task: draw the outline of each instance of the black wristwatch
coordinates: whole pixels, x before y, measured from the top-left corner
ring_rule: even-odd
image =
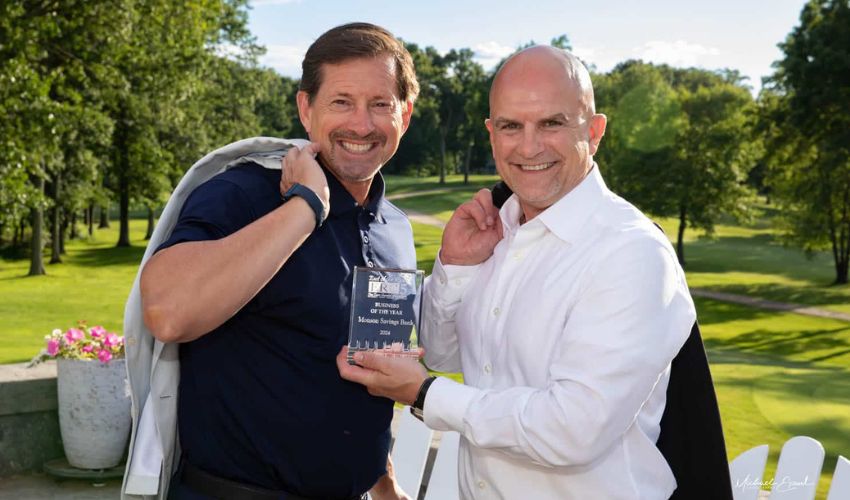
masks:
[[[413,404],[410,408],[412,414],[421,421],[424,421],[424,404],[429,387],[436,379],[436,377],[432,376],[423,382],[419,389],[417,396]]]
[[[298,183],[295,183],[289,188],[283,196],[283,201],[284,203],[293,197],[296,196],[300,197],[305,200],[310,207],[314,211],[316,222],[314,231],[320,227],[327,217],[327,213],[324,205],[318,196],[314,191],[307,187]]]

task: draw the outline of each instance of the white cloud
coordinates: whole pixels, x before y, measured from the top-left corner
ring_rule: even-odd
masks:
[[[265,66],[271,67],[283,75],[295,78],[301,78],[301,64],[309,44],[303,44],[299,45],[266,45],[267,53],[260,57],[260,63]]]
[[[634,54],[643,61],[680,67],[705,66],[714,66],[711,64],[706,64],[708,59],[720,55],[720,51],[715,48],[687,42],[683,40],[678,40],[673,42],[661,41],[651,41],[644,44],[643,46],[633,49]]]
[[[489,41],[476,44],[472,48],[475,55],[475,60],[483,66],[487,70],[493,69],[502,59],[513,53],[516,48],[500,44],[494,41]]]
[[[281,5],[295,3],[300,3],[302,0],[250,0],[250,4],[252,7],[274,5]]]

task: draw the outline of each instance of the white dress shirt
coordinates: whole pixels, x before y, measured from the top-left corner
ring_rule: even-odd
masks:
[[[580,185],[532,220],[520,226],[521,209],[514,194],[499,211],[505,234],[488,260],[478,266],[451,266],[438,261],[424,291],[422,340],[426,364],[433,370],[463,373],[466,386],[440,377],[431,386],[424,405],[424,420],[431,429],[460,431],[459,484],[462,499],[667,499],[677,486],[668,464],[655,446],[665,403],[670,363],[688,336],[696,315],[682,269],[666,236],[634,207],[608,190],[596,166]]]

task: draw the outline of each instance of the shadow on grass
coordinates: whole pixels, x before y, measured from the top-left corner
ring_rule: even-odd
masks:
[[[850,300],[850,285],[816,286],[795,287],[778,284],[734,284],[732,285],[711,286],[710,290],[728,293],[740,294],[770,300],[815,306],[846,305]]]
[[[797,417],[771,420],[790,436],[811,436],[823,444],[829,458],[823,469],[831,471],[835,466],[835,454],[850,454],[850,413],[844,415],[842,408],[850,403],[850,371],[846,368],[815,365],[778,359],[735,351],[723,351],[711,350],[709,357],[711,364],[715,366],[726,364],[739,365],[743,368],[740,373],[724,371],[722,376],[715,380],[720,390],[727,386],[751,389],[763,399],[773,403],[767,407],[770,411],[791,412],[772,415],[778,417],[790,415]],[[810,409],[808,404],[827,405],[827,414],[818,413],[825,407]],[[745,368],[755,366],[764,367],[765,370],[752,371]],[[779,448],[770,452],[778,454]]]
[[[693,298],[697,309],[699,323],[702,325],[711,325],[724,323],[730,321],[765,319],[769,319],[775,317],[778,312],[768,310],[745,306],[738,304],[702,298]]]
[[[133,246],[131,247],[118,247],[94,248],[84,249],[75,253],[72,258],[75,264],[86,267],[96,267],[118,265],[140,264],[146,248],[142,246]]]
[[[757,234],[752,236],[725,236],[710,240],[697,240],[686,245],[685,254],[687,262],[685,271],[713,273],[736,272],[760,273],[784,276],[791,279],[811,281],[825,285],[830,283],[833,278],[830,273],[832,272],[831,261],[826,254],[819,255],[813,259],[807,259],[801,250],[781,245],[773,234]]]
[[[755,330],[728,338],[709,338],[704,341],[707,348],[714,349],[734,349],[744,352],[750,352],[782,357],[814,351],[832,350],[830,353],[816,358],[810,358],[811,361],[823,361],[840,356],[850,351],[850,343],[844,338],[837,338],[841,332],[850,332],[850,326],[843,328],[779,332],[760,329]]]

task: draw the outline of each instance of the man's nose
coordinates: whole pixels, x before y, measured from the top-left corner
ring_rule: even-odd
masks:
[[[520,146],[520,153],[526,158],[533,158],[543,152],[544,148],[542,139],[538,130],[533,127],[528,127],[523,130],[522,139]]]
[[[368,106],[358,106],[353,113],[349,127],[355,133],[362,137],[369,135],[375,128],[373,118]]]

